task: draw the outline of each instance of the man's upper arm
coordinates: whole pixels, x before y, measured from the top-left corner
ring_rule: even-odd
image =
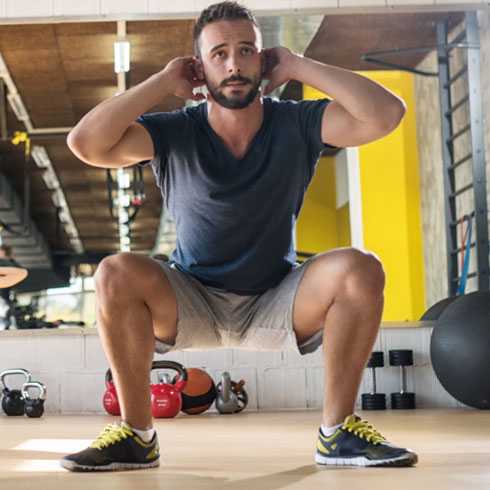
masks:
[[[154,155],[154,144],[147,130],[140,124],[133,121],[123,134],[120,139],[113,147],[101,154],[92,154],[89,149],[75,142],[69,147],[78,158],[87,163],[94,166],[106,168],[117,168],[131,165],[144,160],[152,159]]]
[[[327,105],[324,111],[322,118],[322,130],[321,128],[322,140],[324,143],[339,147],[353,147],[368,143],[377,140],[390,133],[398,124],[394,125],[382,124],[370,124],[362,122],[352,116],[349,112],[345,110],[341,104],[334,100]]]
[[[144,161],[153,159],[155,153],[154,144],[150,135],[144,126],[137,122],[132,122],[120,140],[109,152],[112,160],[116,162],[130,165]]]

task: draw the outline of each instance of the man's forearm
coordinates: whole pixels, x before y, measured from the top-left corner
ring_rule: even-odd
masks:
[[[69,134],[68,141],[75,144],[89,147],[94,154],[108,150],[116,144],[130,125],[136,118],[156,105],[170,92],[167,88],[165,76],[162,72],[158,72],[139,84],[124,92],[107,99],[100,103],[85,115],[72,130]]]
[[[294,79],[299,81],[329,95],[333,99],[340,103],[351,115],[360,121],[368,123],[390,121],[399,117],[406,107],[403,100],[379,84],[354,72],[338,67],[321,63],[306,57],[295,55],[293,69]]]

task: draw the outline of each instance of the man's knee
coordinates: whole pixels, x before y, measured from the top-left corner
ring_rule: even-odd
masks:
[[[371,252],[355,248],[347,249],[348,259],[347,271],[345,275],[346,284],[350,290],[354,289],[358,290],[361,289],[366,292],[376,295],[382,294],[385,286],[385,273],[382,263],[377,255]]]
[[[95,288],[98,294],[111,294],[128,276],[125,254],[121,253],[105,257],[99,264],[94,275]]]
[[[162,282],[162,273],[157,265],[152,263],[145,263],[145,258],[138,256],[135,253],[124,252],[105,257],[99,264],[95,273],[94,278],[97,294],[109,298],[116,296],[123,296],[127,293],[132,296],[145,296],[146,292],[153,290],[156,285]]]

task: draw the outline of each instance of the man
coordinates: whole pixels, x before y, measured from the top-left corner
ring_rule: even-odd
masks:
[[[152,426],[148,382],[153,353],[192,347],[212,348],[220,346],[253,349],[295,349],[304,355],[323,345],[325,364],[325,404],[317,444],[316,463],[327,465],[411,466],[417,462],[416,454],[388,443],[379,432],[353,412],[359,385],[379,328],[383,306],[384,272],[379,260],[371,253],[347,247],[323,253],[297,265],[293,243],[293,227],[322,148],[356,146],[381,138],[397,127],[406,109],[402,100],[376,83],[354,73],[305,58],[283,47],[262,50],[260,32],[251,11],[233,2],[223,2],[204,9],[194,27],[195,56],[174,59],[161,71],[124,93],[103,102],[86,115],[70,133],[67,141],[73,153],[90,165],[115,168],[150,163],[167,208],[177,223],[177,246],[168,263],[129,253],[114,254],[101,262],[95,275],[98,300],[97,319],[101,341],[112,369],[122,412],[122,423],[108,426],[87,450],[64,457],[61,463],[66,469],[82,471],[153,467],[159,464],[157,435]],[[292,78],[332,95],[334,101],[279,101],[263,96]],[[173,112],[143,114],[169,93],[204,103]],[[193,92],[205,83],[207,96]],[[262,77],[270,81],[262,94],[260,87]]]

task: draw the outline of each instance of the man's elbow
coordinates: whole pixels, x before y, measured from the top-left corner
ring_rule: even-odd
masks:
[[[81,145],[80,138],[76,136],[76,132],[72,129],[68,134],[66,139],[66,143],[68,147],[73,154],[79,158],[82,152],[81,149]]]
[[[385,112],[390,115],[385,119],[385,125],[386,129],[390,132],[397,128],[405,115],[406,111],[407,111],[407,107],[403,99],[398,99],[393,104],[391,109]]]
[[[73,155],[83,162],[88,164],[92,164],[93,156],[87,150],[87,145],[83,143],[80,137],[75,134],[72,130],[68,135],[66,139],[66,143]]]
[[[85,163],[90,164],[90,159],[86,156],[85,152],[81,151],[80,147],[76,146],[73,144],[69,144],[68,146],[72,154],[79,160]]]

